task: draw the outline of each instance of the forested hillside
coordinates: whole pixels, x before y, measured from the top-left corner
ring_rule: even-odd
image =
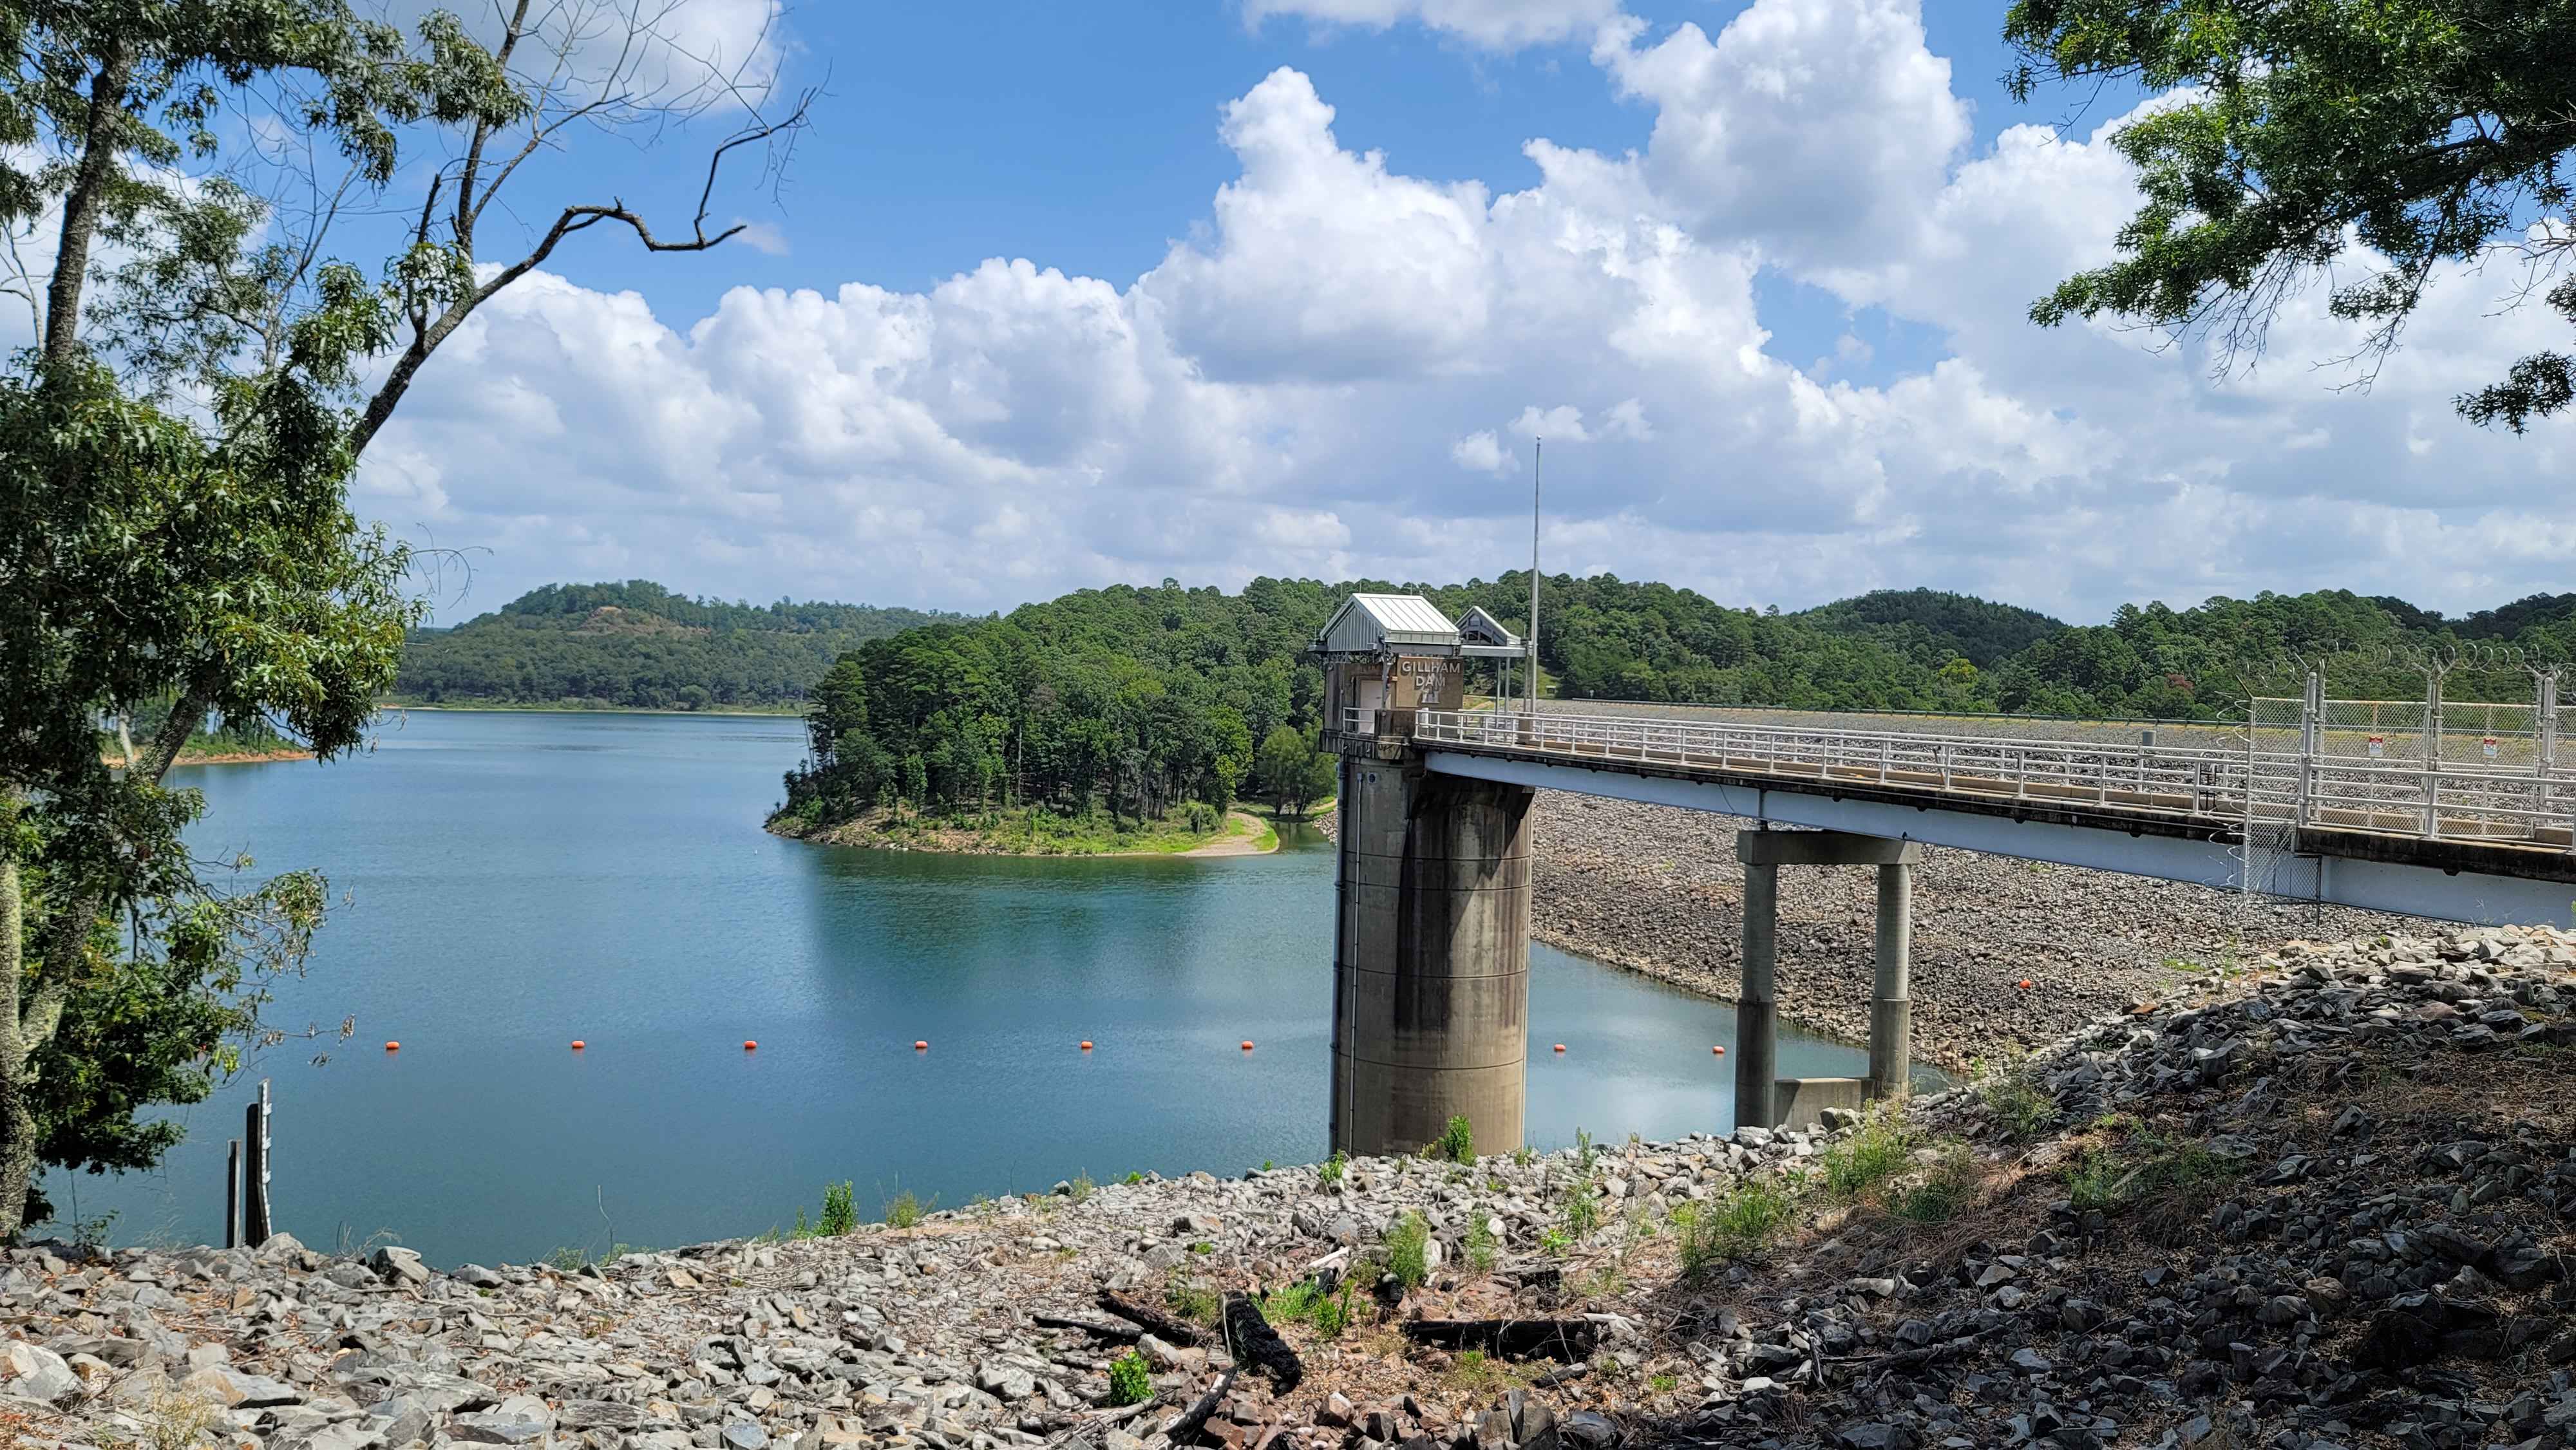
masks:
[[[1321,673],[1299,651],[1336,605],[1353,590],[1419,590],[1454,616],[1473,603],[1515,623],[1528,615],[1527,575],[1449,586],[1256,579],[1239,594],[1176,585],[1084,591],[989,619],[945,622],[869,642],[843,655],[813,694],[809,761],[788,775],[784,816],[799,824],[833,823],[894,802],[935,813],[1018,807],[1154,818],[1190,801],[1223,807],[1241,793],[1270,797],[1274,781],[1312,793],[1293,748],[1314,738]],[[1911,709],[2215,719],[2249,688],[2294,689],[2298,658],[2329,655],[2337,694],[2420,697],[2422,680],[2396,650],[2477,642],[2518,644],[2535,658],[2576,659],[2576,596],[2538,597],[2452,621],[2404,603],[2339,592],[2123,608],[2104,626],[2067,626],[2033,612],[1936,591],[1885,591],[1791,615],[1726,607],[1687,590],[1604,577],[1548,579],[1542,592],[1541,654],[1561,696],[1839,709]],[[2517,666],[2483,680],[2464,675],[2454,697],[2529,688]]]
[[[783,601],[765,606],[686,598],[649,581],[547,586],[451,629],[414,631],[406,642],[395,695],[402,703],[528,705],[678,709],[775,709],[802,706],[812,685],[839,655],[859,644],[948,617],[916,609]]]

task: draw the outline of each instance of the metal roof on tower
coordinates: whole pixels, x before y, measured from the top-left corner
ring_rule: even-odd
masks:
[[[1418,595],[1356,593],[1349,597],[1316,635],[1312,647],[1315,653],[1332,656],[1359,656],[1389,652],[1409,654],[1457,654],[1461,645],[1460,632],[1428,599]]]

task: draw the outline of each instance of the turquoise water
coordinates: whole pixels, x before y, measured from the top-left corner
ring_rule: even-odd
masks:
[[[268,1051],[251,1074],[183,1114],[191,1136],[158,1173],[117,1178],[57,1175],[53,1191],[66,1219],[114,1212],[116,1241],[221,1242],[224,1148],[260,1075],[273,1083],[275,1223],[320,1248],[386,1234],[439,1262],[525,1260],[564,1246],[686,1243],[783,1227],[831,1181],[850,1179],[867,1214],[900,1189],[947,1206],[1069,1179],[1311,1161],[1325,1154],[1333,852],[1310,832],[1271,857],[1051,861],[851,851],[778,840],[759,828],[800,745],[792,719],[426,711],[388,720],[372,754],[327,766],[287,763],[179,771],[211,806],[193,841],[202,856],[248,852],[263,870],[313,865],[329,872],[337,904],[306,979],[285,984],[271,1020],[321,1033]],[[1725,1129],[1731,1120],[1730,1010],[1544,947],[1533,948],[1529,1129],[1536,1145]],[[1860,1072],[1859,1050],[1783,1034],[1783,1075]]]

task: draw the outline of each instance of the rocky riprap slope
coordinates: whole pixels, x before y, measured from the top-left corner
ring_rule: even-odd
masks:
[[[1958,1070],[2046,1042],[2104,1015],[2233,985],[2264,954],[2291,938],[2342,938],[2414,929],[2403,919],[2345,908],[2240,898],[2238,894],[2140,877],[1931,847],[1914,880],[1912,982],[1916,1058]],[[1532,934],[1548,943],[1728,1001],[1740,990],[1742,869],[1735,860],[1734,835],[1754,822],[1722,815],[1553,792],[1539,793]],[[1779,877],[1778,1000],[1782,1015],[1824,1035],[1855,1041],[1867,1038],[1873,982],[1875,875],[1868,868],[1783,868]]]
[[[396,1248],[362,1261],[317,1255],[282,1237],[254,1252],[15,1250],[0,1273],[0,1427],[22,1443],[178,1448],[204,1413],[218,1443],[259,1450],[534,1444],[727,1450],[867,1444],[1151,1446],[1223,1377],[1225,1349],[1148,1340],[1156,1401],[1107,1407],[1109,1343],[1040,1318],[1102,1319],[1101,1290],[1168,1308],[1206,1291],[1278,1289],[1379,1255],[1402,1214],[1423,1215],[1427,1282],[1406,1294],[1363,1270],[1358,1323],[1334,1338],[1283,1322],[1306,1370],[1294,1387],[1245,1370],[1188,1443],[1307,1450],[1602,1450],[1649,1443],[1844,1450],[2003,1446],[2554,1447],[2576,1443],[2568,1255],[2576,1246],[2576,938],[2537,928],[2285,946],[2254,996],[2095,1023],[2000,1077],[1821,1138],[1758,1132],[1462,1165],[1403,1158],[1163,1182],[1084,1186],[827,1240],[719,1243],[580,1269],[429,1270]],[[1575,1362],[1508,1362],[1414,1345],[1401,1330],[1408,1319],[1554,1320],[1582,1342]],[[1703,1231],[1760,1200],[1786,1212],[1729,1266]]]

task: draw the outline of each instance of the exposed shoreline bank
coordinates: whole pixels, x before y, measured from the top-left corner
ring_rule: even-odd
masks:
[[[173,768],[198,766],[253,764],[310,760],[315,757],[310,750],[294,748],[260,751],[194,751],[184,748],[173,761]],[[119,755],[102,755],[103,762],[113,767],[122,768],[125,760]]]
[[[1280,849],[1279,825],[1288,823],[1236,808],[1228,812],[1224,830],[1183,846],[1179,837],[1164,837],[1168,843],[1105,849],[1064,849],[1061,842],[1047,842],[1033,848],[1010,843],[1008,825],[986,828],[931,820],[894,823],[882,815],[815,829],[789,818],[773,818],[763,826],[770,834],[811,844],[856,849],[955,855],[1002,856],[1032,859],[1123,859],[1157,857],[1204,858],[1270,854]]]
[[[377,710],[393,712],[617,714],[773,718],[802,718],[804,705],[769,708],[713,708],[697,710],[556,702],[519,704],[487,701],[433,704],[398,700],[378,700]]]

